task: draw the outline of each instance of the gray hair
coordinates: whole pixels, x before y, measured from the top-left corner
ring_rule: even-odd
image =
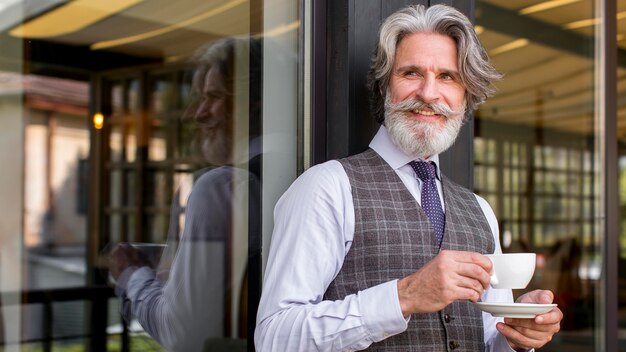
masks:
[[[261,91],[260,87],[262,80],[262,53],[263,49],[261,39],[253,37],[225,37],[201,46],[190,59],[190,62],[195,68],[192,78],[192,86],[191,92],[193,105],[192,103],[188,109],[191,113],[198,107],[194,106],[200,101],[203,94],[204,81],[207,73],[213,67],[217,68],[221,80],[229,94],[233,94],[235,79],[246,81],[251,88],[248,93],[250,102],[250,113],[251,117],[255,117],[255,121],[260,120],[261,106]],[[235,70],[237,55],[248,55],[249,65],[249,71],[247,76],[240,72],[236,78]]]
[[[191,64],[195,66],[195,70],[192,83],[193,93],[202,94],[205,76],[212,67],[216,68],[227,90],[232,93],[235,77],[235,68],[238,55],[249,55],[249,60],[258,59],[260,57],[262,49],[260,39],[249,37],[225,37],[201,46],[190,59]],[[260,75],[259,69],[255,62],[251,62],[249,67],[250,71],[250,77],[246,75],[237,79],[259,79]]]
[[[384,103],[394,63],[397,46],[405,36],[415,33],[435,33],[445,35],[453,39],[456,43],[459,71],[462,83],[465,89],[468,115],[496,91],[491,82],[501,79],[501,75],[496,71],[490,63],[486,51],[479,41],[471,23],[467,17],[454,8],[444,5],[437,5],[427,8],[421,5],[412,5],[396,12],[388,17],[381,26],[378,44],[372,60],[372,64],[368,77],[368,88],[370,88],[372,109],[377,122],[382,123],[384,119]]]

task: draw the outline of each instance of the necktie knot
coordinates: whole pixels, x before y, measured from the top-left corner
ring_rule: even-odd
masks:
[[[419,161],[413,161],[409,163],[413,169],[418,177],[424,182],[431,180],[436,178],[436,166],[433,162]]]

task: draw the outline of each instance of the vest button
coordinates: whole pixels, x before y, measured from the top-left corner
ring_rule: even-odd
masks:
[[[445,314],[444,316],[444,320],[446,323],[450,323],[451,319],[451,318],[449,314]]]
[[[449,344],[450,349],[453,350],[459,347],[460,347],[459,343],[455,341],[450,341]]]

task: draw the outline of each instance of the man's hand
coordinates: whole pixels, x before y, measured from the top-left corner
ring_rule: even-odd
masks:
[[[471,252],[453,251],[443,250],[437,256],[418,271],[398,281],[398,292],[402,313],[406,317],[414,313],[422,313],[437,312],[456,300],[470,300],[477,303],[485,289],[489,287],[492,264],[488,258],[478,253]]]
[[[120,243],[115,246],[111,251],[108,256],[108,263],[109,271],[112,277],[117,281],[118,278],[125,269],[131,266],[140,266],[145,265],[138,252],[129,245],[124,243]]]
[[[528,348],[539,348],[543,346],[551,340],[553,335],[560,330],[560,322],[564,316],[561,311],[557,306],[549,312],[537,316],[533,319],[516,319],[506,318],[504,323],[498,323],[497,328],[501,334],[505,336],[513,349]],[[536,290],[520,296],[517,300],[518,303],[528,303],[549,304],[553,302],[554,294],[548,290]]]

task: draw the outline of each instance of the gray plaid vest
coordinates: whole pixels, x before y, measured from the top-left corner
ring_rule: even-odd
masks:
[[[355,214],[355,232],[353,242],[340,271],[325,293],[325,299],[336,300],[365,289],[395,279],[399,279],[416,271],[437,255],[439,251],[433,231],[426,215],[392,168],[374,150],[370,149],[363,153],[340,160],[350,180]],[[484,342],[482,314],[470,301],[456,301],[437,313],[412,315],[407,331],[371,345],[368,351],[484,351]],[[473,251],[485,254],[493,253],[495,244],[489,225],[473,193],[442,176],[446,221],[442,249]]]

